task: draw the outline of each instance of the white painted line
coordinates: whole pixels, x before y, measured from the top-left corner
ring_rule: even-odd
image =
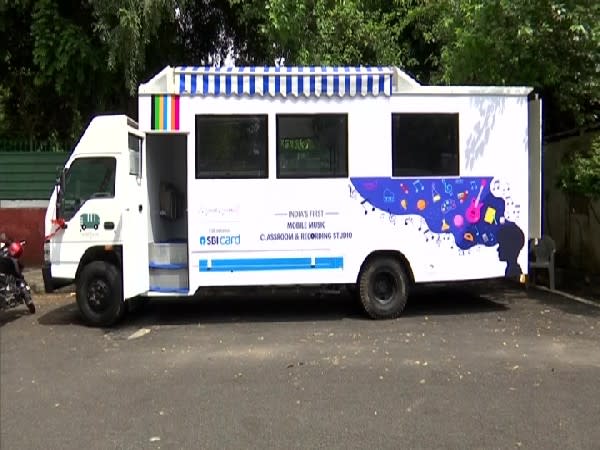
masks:
[[[48,200],[0,200],[0,207],[4,209],[4,208],[21,209],[47,209],[49,202]]]
[[[600,308],[600,303],[580,297],[561,291],[557,290],[553,290],[544,286],[539,286],[533,285],[534,288],[547,292],[554,294],[557,294],[575,301],[598,308]]]

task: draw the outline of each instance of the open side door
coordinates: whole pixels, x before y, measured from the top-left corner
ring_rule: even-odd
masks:
[[[538,95],[534,94],[529,100],[528,107],[528,130],[529,164],[529,213],[528,226],[530,239],[536,239],[541,237],[542,233],[542,132],[542,121],[541,114],[542,102]]]
[[[121,221],[121,231],[123,255],[123,292],[125,300],[143,294],[149,291],[149,252],[148,248],[149,236],[148,201],[145,170],[145,134],[128,127],[129,164],[125,164],[127,172],[122,178],[126,180],[124,184],[123,209]]]

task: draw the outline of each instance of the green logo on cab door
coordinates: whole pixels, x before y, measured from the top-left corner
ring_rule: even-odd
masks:
[[[80,215],[80,223],[81,231],[85,231],[87,229],[91,229],[98,230],[100,223],[100,219],[99,215],[92,213],[85,213]]]

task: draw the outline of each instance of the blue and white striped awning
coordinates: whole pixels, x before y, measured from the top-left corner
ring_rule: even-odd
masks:
[[[393,68],[381,67],[224,67],[199,67],[182,66],[174,68],[175,81],[179,94],[186,95],[215,96],[288,96],[297,97],[326,96],[330,97],[337,96],[390,96],[392,92]]]

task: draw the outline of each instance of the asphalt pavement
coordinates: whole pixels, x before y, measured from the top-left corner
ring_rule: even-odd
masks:
[[[480,287],[427,289],[414,295],[401,319],[375,322],[366,318],[355,301],[348,297],[257,296],[151,301],[144,310],[111,329],[88,328],[80,322],[72,294],[36,295],[38,313],[30,316],[25,307],[0,314],[0,449],[268,449],[532,448],[599,449],[600,438],[600,307],[547,293],[491,283]]]

